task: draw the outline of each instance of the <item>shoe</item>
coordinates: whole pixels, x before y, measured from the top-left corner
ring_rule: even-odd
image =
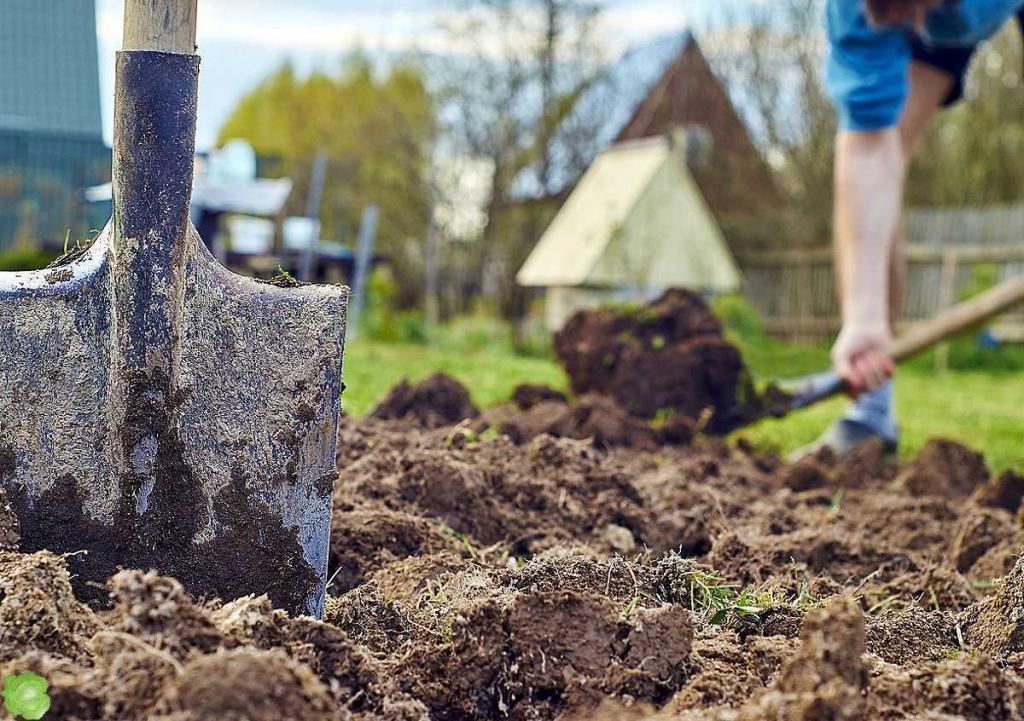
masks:
[[[865,425],[856,421],[844,418],[833,423],[822,436],[810,444],[799,449],[790,455],[790,461],[797,461],[808,456],[815,455],[825,449],[829,449],[839,459],[847,456],[864,444],[877,439],[883,441],[883,451],[890,456],[896,456],[898,451],[899,438],[887,438]]]

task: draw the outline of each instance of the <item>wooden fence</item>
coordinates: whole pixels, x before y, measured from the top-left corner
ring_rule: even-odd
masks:
[[[839,329],[839,309],[836,292],[831,248],[813,248],[740,254],[737,259],[744,275],[744,291],[761,314],[770,333],[799,342],[822,342],[832,337]],[[928,318],[959,300],[985,276],[1001,280],[1024,275],[1024,245],[948,245],[915,243],[908,246],[908,274],[901,322],[910,323]],[[998,320],[992,327],[998,337],[1007,341],[1024,342],[1024,311],[1015,311]]]

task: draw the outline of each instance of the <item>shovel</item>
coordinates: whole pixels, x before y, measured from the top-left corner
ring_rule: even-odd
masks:
[[[983,323],[1024,301],[1024,278],[1016,278],[1004,282],[973,299],[952,307],[934,318],[913,326],[902,336],[891,343],[886,353],[898,364],[937,344]],[[738,421],[733,428],[739,428],[769,417],[781,418],[796,410],[806,408],[845,392],[845,381],[832,370],[804,378],[779,384],[779,393],[769,401],[766,408],[754,417]]]
[[[347,297],[346,287],[280,287],[231,274],[212,257],[188,220],[193,171],[199,59],[195,54],[196,0],[127,0],[123,51],[117,55],[113,166],[114,212],[112,220],[87,251],[48,270],[0,274],[0,484],[21,523],[23,551],[46,549],[66,554],[76,589],[88,601],[104,603],[103,582],[119,568],[153,569],[178,577],[193,596],[230,598],[267,593],[276,606],[298,615],[323,613]]]

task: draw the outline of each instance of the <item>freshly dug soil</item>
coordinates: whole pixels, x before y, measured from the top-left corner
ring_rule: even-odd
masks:
[[[721,326],[699,294],[676,288],[667,292],[657,301],[643,308],[622,309],[603,308],[581,311],[574,315],[555,336],[555,350],[569,376],[575,394],[598,393],[611,397],[622,409],[635,416],[646,419],[677,414],[693,422],[700,421],[710,432],[724,432],[733,429],[737,422],[761,414],[767,402],[758,397],[737,348],[723,338]]]
[[[197,603],[173,580],[150,572],[122,571],[107,582],[105,611],[93,611],[74,597],[65,559],[47,552],[0,551],[0,676],[30,670],[48,678],[53,706],[47,718],[77,720],[338,719],[417,721],[621,719],[814,720],[934,719],[1005,720],[1024,718],[1024,563],[1017,560],[1024,537],[1014,476],[992,479],[973,453],[949,440],[932,445],[908,468],[897,469],[871,448],[841,463],[825,454],[794,465],[713,439],[654,449],[539,434],[524,443],[466,435],[454,443],[450,427],[420,428],[412,415],[396,421],[344,421],[339,446],[328,607],[324,621],[288,617],[264,597]],[[17,529],[5,520],[0,502],[0,538],[16,539]],[[544,398],[527,412],[560,401]]]
[[[435,428],[452,425],[464,420],[477,417],[479,412],[472,403],[466,388],[456,381],[443,373],[437,373],[415,386],[404,380],[397,384],[389,394],[371,413],[372,417],[384,420],[409,420],[422,427]]]

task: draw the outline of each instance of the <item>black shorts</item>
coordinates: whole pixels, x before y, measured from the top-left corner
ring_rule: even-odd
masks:
[[[912,59],[930,66],[944,72],[953,78],[954,84],[949,94],[943,102],[943,107],[951,106],[960,100],[963,96],[965,79],[971,61],[978,46],[962,47],[928,47],[916,36],[912,41]],[[1020,11],[1017,17],[1020,29],[1024,35],[1024,11]]]

